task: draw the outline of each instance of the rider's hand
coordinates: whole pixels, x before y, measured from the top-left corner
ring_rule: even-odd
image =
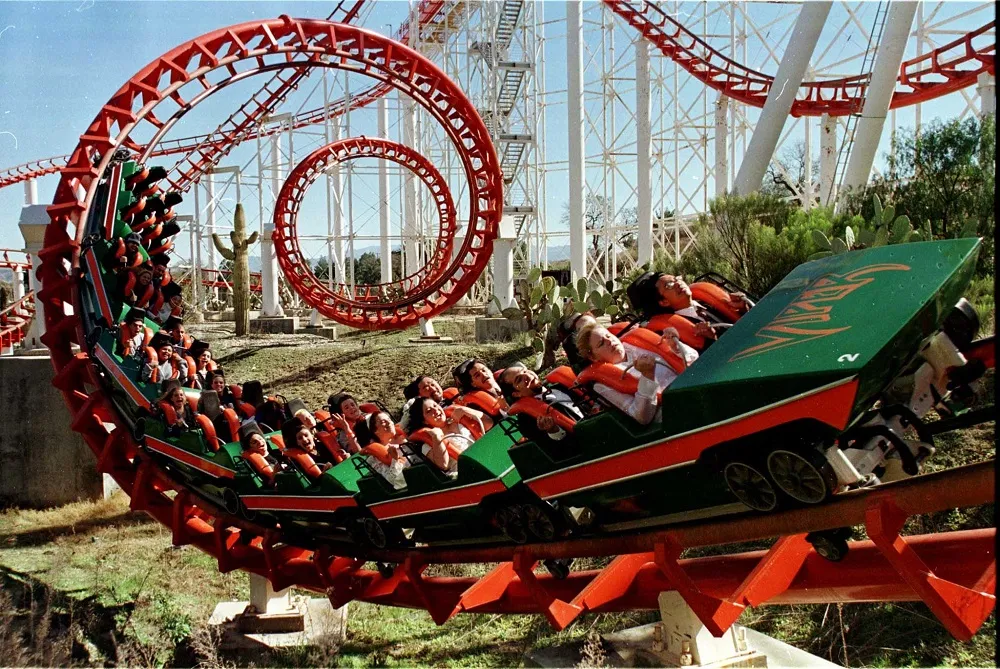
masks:
[[[342,415],[338,414],[332,414],[329,420],[333,426],[340,430],[350,430],[350,426],[346,420]]]
[[[695,334],[704,338],[715,339],[716,335],[715,330],[706,322],[702,321],[694,324]]]
[[[654,379],[655,366],[656,364],[655,360],[652,356],[644,355],[638,358],[637,358],[634,364],[634,368],[644,376],[650,379]]]
[[[742,293],[729,293],[729,299],[730,305],[738,312],[744,312],[748,310],[749,306],[746,301],[746,296]]]
[[[548,415],[543,415],[538,417],[536,422],[540,430],[547,432],[555,432],[557,429],[556,423],[552,417]]]
[[[403,457],[402,453],[398,446],[392,445],[387,446],[387,452],[392,459],[402,459]]]

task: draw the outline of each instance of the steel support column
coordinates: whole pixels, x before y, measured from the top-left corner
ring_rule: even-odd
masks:
[[[570,269],[573,280],[587,277],[587,267],[585,244],[585,173],[583,95],[583,31],[582,4],[577,0],[568,0],[566,4],[567,39],[567,110],[569,197]]]
[[[728,191],[728,170],[729,170],[727,141],[728,137],[727,117],[729,106],[728,97],[720,93],[715,105],[714,164],[715,190],[715,197],[719,197]]]
[[[837,119],[827,114],[822,114],[820,122],[820,205],[829,206],[836,198],[835,185],[834,181],[835,177],[837,158]]]
[[[980,116],[984,117],[990,114],[994,114],[996,110],[995,76],[985,72],[978,75],[977,92],[980,97]]]
[[[380,253],[380,266],[381,272],[380,279],[383,283],[392,282],[392,276],[389,209],[389,187],[388,162],[384,159],[379,161],[378,173],[379,187]],[[388,105],[385,95],[378,99],[378,136],[388,139]]]
[[[652,134],[650,100],[650,60],[649,41],[640,35],[634,42],[636,55],[636,117],[637,187],[638,264],[643,265],[652,261],[653,255],[652,187],[651,182],[652,160]]]
[[[207,236],[211,240],[216,231],[216,209],[215,184],[214,175],[211,171],[204,175],[207,197]],[[217,270],[216,251],[214,243],[208,243],[208,269],[213,270]]]
[[[37,184],[36,180],[32,178],[24,182],[25,200],[25,206],[34,205],[38,203],[38,199]]]
[[[780,137],[781,132],[803,79],[819,37],[833,2],[806,2],[802,6],[763,108],[740,167],[733,189],[736,193],[745,195],[759,189]]]
[[[283,315],[279,299],[278,282],[279,270],[272,236],[274,232],[274,223],[272,218],[264,222],[261,238],[261,272],[262,294],[261,317],[275,317]],[[271,163],[272,177],[272,189],[275,194],[280,193],[282,178],[279,161],[280,145],[280,135],[276,135],[271,138],[272,146],[272,159]]]
[[[405,271],[406,275],[410,275],[418,271],[420,267],[418,252],[418,239],[421,228],[417,206],[417,179],[409,170],[404,170],[403,178],[405,219],[403,226],[403,244]],[[403,142],[406,146],[415,147],[416,143],[416,105],[408,98],[400,95],[401,113],[400,120],[403,132]]]
[[[857,124],[851,151],[840,187],[841,193],[856,188],[863,188],[867,183],[875,159],[889,107],[918,3],[898,0],[890,4],[881,39],[879,43],[862,112]]]

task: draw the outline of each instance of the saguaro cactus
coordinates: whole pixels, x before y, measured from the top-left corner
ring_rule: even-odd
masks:
[[[253,232],[250,237],[246,237],[245,215],[242,204],[237,204],[234,219],[234,231],[229,234],[232,244],[231,250],[225,247],[217,234],[213,233],[213,241],[219,253],[233,264],[232,281],[232,290],[236,333],[237,337],[246,335],[249,329],[250,291],[250,278],[248,256],[248,247],[254,244],[258,238],[258,232]]]

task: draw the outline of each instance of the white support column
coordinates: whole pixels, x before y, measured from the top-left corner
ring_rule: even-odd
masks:
[[[822,206],[829,206],[836,198],[836,184],[834,183],[837,159],[837,132],[838,124],[836,118],[826,114],[822,114],[820,124],[820,202]]]
[[[570,264],[571,276],[574,281],[587,276],[584,211],[585,207],[585,170],[583,102],[583,30],[582,3],[577,0],[567,0],[566,7],[567,37],[567,118],[568,142]]]
[[[38,199],[37,184],[36,180],[33,178],[24,182],[25,200],[25,205],[33,205],[38,204]]]
[[[404,188],[404,207],[403,246],[405,274],[410,275],[417,272],[420,268],[418,252],[418,239],[421,228],[417,206],[417,179],[409,170],[404,170],[403,182]],[[403,131],[403,143],[409,147],[416,147],[416,135],[415,118],[417,111],[416,105],[410,98],[400,95],[402,115],[400,119]]]
[[[392,282],[392,262],[390,236],[389,191],[388,160],[379,160],[379,210],[380,232],[380,265],[381,273],[380,280],[384,283]],[[378,136],[388,139],[388,105],[386,97],[382,96],[378,100]]]
[[[796,96],[832,5],[828,0],[803,3],[767,98],[734,183],[734,192],[744,195],[757,191],[760,187],[767,168],[779,140],[781,132]]]
[[[812,140],[811,136],[812,124],[812,118],[807,116],[802,119],[804,124],[804,180],[801,197],[801,202],[802,208],[807,212],[811,209],[813,202],[812,173]]]
[[[333,204],[333,233],[334,237],[333,250],[333,264],[332,269],[336,282],[346,284],[344,241],[343,235],[344,201],[344,195],[343,182],[340,164],[336,163],[329,170]],[[341,129],[338,121],[333,121],[331,129],[332,141],[339,141],[341,137]]]
[[[216,212],[215,181],[213,172],[209,171],[204,177],[206,181],[207,197],[208,201],[207,206],[207,235],[209,240],[208,249],[208,269],[213,270],[217,270],[216,251],[214,244],[211,240],[216,231]],[[217,278],[213,276],[213,281]]]
[[[840,187],[842,192],[855,188],[861,188],[866,185],[875,159],[889,107],[918,3],[898,0],[890,4],[881,39],[878,45],[870,81],[861,115],[858,120],[846,169]]]
[[[727,117],[729,105],[727,96],[720,93],[715,105],[715,125],[714,136],[715,142],[714,153],[715,198],[728,192],[728,172],[729,168],[727,142],[728,136]]]
[[[994,114],[996,110],[995,76],[985,72],[978,75],[977,92],[980,97],[980,116],[983,117],[990,114]]]
[[[638,252],[637,261],[640,266],[652,262],[653,249],[652,236],[653,229],[652,212],[652,187],[651,182],[652,160],[651,96],[650,91],[650,60],[649,41],[640,35],[634,42],[636,57],[636,97],[637,177],[636,181],[637,195]]]
[[[498,236],[494,243],[493,262],[493,292],[500,303],[500,310],[516,305],[514,298],[513,268],[514,246],[517,242],[515,226],[513,217],[508,215],[501,218]],[[490,306],[488,311],[496,307]]]
[[[24,278],[24,274],[26,270],[20,269],[20,266],[13,270],[12,283],[13,281],[13,290],[12,301],[16,302],[22,299],[25,294],[24,285],[25,283]]]
[[[283,316],[283,310],[280,304],[278,285],[279,270],[273,241],[274,221],[270,219],[265,221],[262,227],[261,241],[260,245],[261,257],[262,306],[261,311],[261,317],[276,317]],[[279,162],[280,144],[280,133],[271,137],[272,147],[272,158],[271,162],[272,176],[272,189],[275,195],[279,194],[281,187],[281,175]]]
[[[24,250],[30,257],[32,269],[28,271],[30,288],[34,294],[35,315],[32,320],[25,339],[22,343],[22,347],[29,350],[45,348],[40,338],[45,334],[44,306],[39,296],[42,287],[37,275],[38,268],[42,265],[38,254],[44,245],[45,230],[48,224],[19,223],[19,227],[25,244]]]

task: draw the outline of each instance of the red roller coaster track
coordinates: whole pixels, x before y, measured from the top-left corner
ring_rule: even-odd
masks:
[[[956,638],[969,639],[994,607],[995,569],[992,548],[995,529],[904,538],[898,535],[907,516],[987,503],[993,500],[993,464],[985,463],[840,496],[824,506],[765,516],[750,516],[656,532],[515,547],[477,548],[432,548],[364,556],[400,564],[390,576],[360,569],[365,561],[348,544],[300,548],[279,532],[239,521],[178,485],[140,449],[99,383],[86,351],[73,348],[85,341],[79,292],[80,250],[85,221],[96,187],[116,148],[127,144],[130,132],[141,122],[161,127],[152,110],[191,80],[207,87],[205,73],[263,62],[265,55],[281,54],[287,67],[303,67],[295,56],[326,53],[345,66],[363,63],[365,74],[397,75],[435,105],[448,106],[450,88],[405,48],[353,26],[286,18],[242,24],[195,39],[158,58],[123,86],[88,127],[60,177],[38,270],[46,330],[44,337],[55,369],[54,385],[61,391],[72,415],[72,428],[81,434],[98,458],[98,470],[110,474],[131,497],[132,509],[145,511],[172,529],[175,545],[192,544],[216,557],[220,571],[242,569],[267,576],[278,588],[294,584],[324,593],[337,605],[352,599],[424,608],[440,623],[458,612],[532,612],[544,614],[558,628],[566,625],[582,612],[653,607],[656,592],[676,588],[710,629],[721,632],[749,605],[827,601],[923,600]],[[803,532],[864,523],[872,542],[856,543],[844,562],[834,565],[821,560],[804,541]],[[499,171],[491,148],[472,158],[473,184],[483,199],[477,225],[487,225],[498,214]],[[574,572],[564,581],[533,573],[538,560],[553,557],[623,554],[602,571]],[[783,536],[768,552],[692,560],[679,559],[683,548]],[[499,561],[503,563],[482,579],[442,578],[425,574],[431,563]],[[475,117],[468,140],[489,143],[482,122]],[[471,124],[451,111],[447,125],[459,134]],[[478,242],[488,255],[488,231]]]
[[[774,77],[753,70],[724,56],[653,3],[604,0],[615,13],[638,30],[662,52],[707,86],[748,105],[762,108]],[[892,98],[891,109],[929,101],[974,84],[981,72],[995,73],[995,42],[991,35],[996,21],[992,21],[948,44],[903,63],[898,80],[900,87]],[[283,131],[279,126],[243,127],[240,132],[224,130],[224,123],[215,133],[161,142],[149,155],[153,157],[181,154],[188,156],[201,149],[207,152],[198,169],[191,168],[170,179],[175,187],[185,189],[221,157],[218,151],[238,138],[250,139]],[[863,95],[867,77],[857,77],[803,83],[800,98],[793,103],[792,116],[846,115],[852,113]],[[29,162],[0,171],[0,189],[26,180],[58,172],[69,156],[58,156]],[[343,100],[326,109],[320,108],[298,114],[292,123],[293,128],[305,127],[343,114],[348,109]],[[445,3],[440,0],[423,0],[418,11],[420,26],[432,23],[439,16]],[[369,104],[389,90],[384,84],[378,84],[351,99],[349,106],[354,109]],[[277,96],[247,114],[258,120],[270,112],[278,101]],[[357,16],[355,10],[346,12],[345,23]],[[407,26],[400,36],[403,42],[408,35]]]
[[[441,290],[452,270],[460,264],[473,277],[479,276],[490,256],[467,244],[462,247],[472,249],[467,260],[450,267],[456,228],[455,207],[445,179],[427,159],[408,147],[386,139],[361,137],[338,141],[318,149],[294,168],[279,193],[274,216],[275,229],[273,237],[279,263],[286,278],[300,297],[325,316],[345,325],[367,329],[405,328],[416,324],[420,318],[430,318],[449,306],[468,290],[468,286],[456,286],[444,294]],[[388,283],[360,286],[354,291],[344,283],[330,287],[314,275],[309,262],[299,247],[296,231],[298,211],[306,191],[330,165],[363,157],[376,157],[394,162],[412,171],[430,190],[439,214],[440,234],[432,254],[417,272]]]
[[[755,71],[725,56],[652,2],[629,0],[602,0],[610,9],[638,31],[668,57],[701,82],[731,98],[753,107],[763,107],[773,81],[773,76]],[[974,84],[979,74],[984,72],[995,73],[995,39],[989,34],[996,22],[992,21],[944,46],[902,63],[898,80],[900,88],[895,91],[890,105],[892,109],[925,102]],[[799,98],[792,104],[792,116],[846,115],[857,111],[864,96],[869,74],[850,77],[802,83]]]

